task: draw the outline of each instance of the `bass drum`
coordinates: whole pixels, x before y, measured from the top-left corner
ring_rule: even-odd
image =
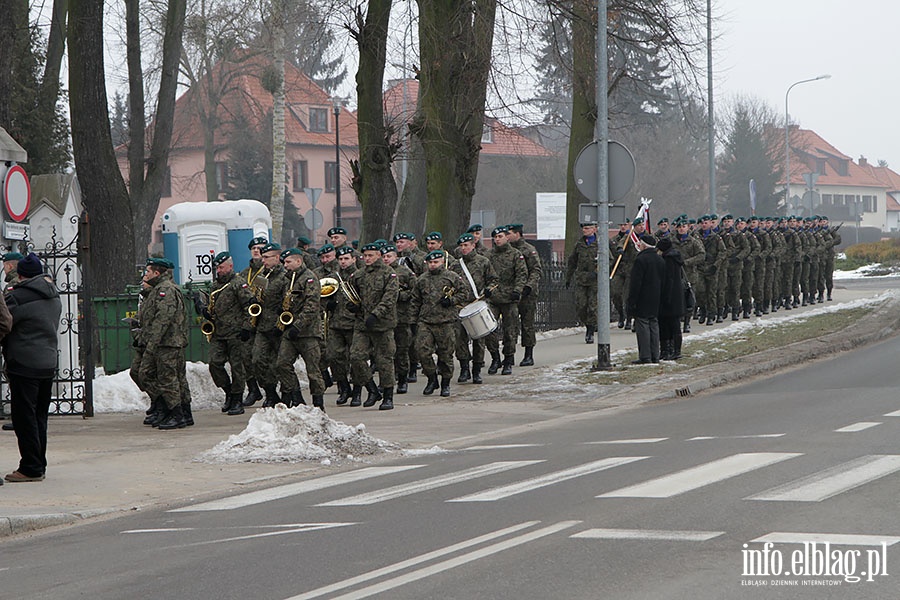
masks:
[[[498,326],[498,322],[485,301],[479,300],[464,306],[460,311],[460,317],[462,324],[468,335],[472,339],[479,339],[484,337],[496,330]]]

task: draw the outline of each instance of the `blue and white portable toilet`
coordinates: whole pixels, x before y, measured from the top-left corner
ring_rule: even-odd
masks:
[[[215,272],[211,259],[219,252],[227,250],[232,254],[236,272],[248,266],[250,259],[249,242],[253,237],[263,236],[270,239],[272,222],[268,208],[259,201],[246,199],[228,201],[210,202],[184,202],[173,205],[164,213],[161,220],[164,255],[175,264],[174,279],[178,284],[213,280]]]

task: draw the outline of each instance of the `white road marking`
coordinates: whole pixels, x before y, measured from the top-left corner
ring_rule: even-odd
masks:
[[[545,444],[524,444],[515,444],[493,445],[481,445],[471,446],[464,449],[467,450],[487,450],[510,449],[522,448],[537,447],[541,447]]]
[[[649,458],[645,456],[635,456],[633,457],[610,457],[526,480],[449,500],[447,502],[462,502],[493,501],[558,483],[589,474]]]
[[[631,497],[654,498],[667,498],[711,484],[798,456],[800,453],[740,453],[645,482],[596,496],[598,498]]]
[[[884,541],[889,547],[900,541],[900,537],[890,536],[854,534],[819,533],[781,532],[773,532],[750,541],[754,542],[767,542],[793,544],[814,543],[823,543],[828,542],[833,545],[880,546]]]
[[[529,460],[527,461],[506,461],[490,463],[452,473],[445,474],[405,484],[402,484],[371,492],[327,502],[315,506],[354,506],[369,505],[473,479],[509,470],[544,462],[543,460]]]
[[[456,567],[547,536],[577,525],[580,521],[563,521],[477,550],[393,578],[337,597],[331,600],[360,600],[451,569]]]
[[[726,439],[746,439],[769,438],[776,438],[785,436],[785,433],[779,433],[775,434],[760,434],[746,435],[724,436],[699,436],[687,439],[687,441],[700,441]]]
[[[425,465],[407,465],[391,467],[369,467],[322,477],[257,491],[237,495],[221,499],[170,510],[167,512],[181,512],[231,510],[339,485],[418,468]]]
[[[891,417],[900,417],[900,410],[898,410],[891,412],[887,413],[884,415],[882,416]]]
[[[573,534],[571,538],[634,540],[659,540],[682,541],[705,541],[722,535],[726,532],[700,531],[654,530],[616,529],[608,529],[596,528]]]
[[[191,527],[185,528],[168,528],[146,529],[125,530],[120,532],[122,534],[135,534],[158,533],[180,532],[185,531],[193,531],[196,529]]]
[[[529,528],[539,523],[539,521],[525,522],[480,536],[403,561],[391,564],[385,567],[375,570],[289,598],[288,600],[309,600],[387,575],[474,546]]]
[[[876,426],[882,424],[879,422],[859,422],[842,428],[840,428],[833,431],[837,432],[857,432],[865,430]]]
[[[819,502],[900,470],[900,455],[870,455],[853,460],[819,472],[790,483],[767,490],[759,494],[746,498],[751,500]]]
[[[598,441],[586,442],[584,443],[590,445],[605,444],[637,444],[654,443],[667,440],[668,438],[662,437],[664,438],[648,438],[626,439]]]
[[[357,524],[358,523],[312,523],[293,528],[234,537],[190,543],[184,545],[187,547],[199,546],[253,539],[296,533],[301,533],[326,529],[349,526]]]

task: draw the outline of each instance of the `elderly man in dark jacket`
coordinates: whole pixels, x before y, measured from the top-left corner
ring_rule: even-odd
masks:
[[[638,253],[634,261],[631,272],[628,298],[629,314],[634,317],[639,357],[633,364],[658,363],[660,352],[658,319],[662,287],[665,276],[665,264],[663,258],[658,255],[656,248],[656,240],[652,235],[646,234],[640,237],[636,249]]]
[[[665,360],[675,360],[681,357],[682,336],[681,325],[681,319],[685,312],[684,293],[682,278],[684,262],[679,250],[673,246],[671,239],[663,238],[657,243],[657,249],[663,258],[665,266],[665,276],[661,291],[659,318],[660,359]]]
[[[61,311],[61,304],[57,289],[43,274],[43,267],[37,255],[31,253],[19,262],[17,269],[20,281],[6,293],[6,302],[12,317],[12,328],[3,341],[3,351],[10,388],[12,414],[21,458],[18,469],[4,476],[7,482],[43,481],[46,469],[47,424],[54,376],[57,368],[58,330]]]

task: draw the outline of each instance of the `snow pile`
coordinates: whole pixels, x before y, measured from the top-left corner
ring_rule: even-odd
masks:
[[[897,277],[900,273],[900,267],[880,264],[873,264],[863,266],[851,271],[834,270],[833,277],[834,280],[842,280],[868,278],[874,278]]]
[[[319,409],[303,405],[290,409],[281,403],[272,408],[259,409],[251,417],[245,429],[197,456],[194,461],[208,463],[240,463],[244,462],[265,463],[315,461],[328,461],[339,459],[348,459],[394,449],[389,443],[375,438],[366,433],[364,424],[353,427],[331,419]]]

